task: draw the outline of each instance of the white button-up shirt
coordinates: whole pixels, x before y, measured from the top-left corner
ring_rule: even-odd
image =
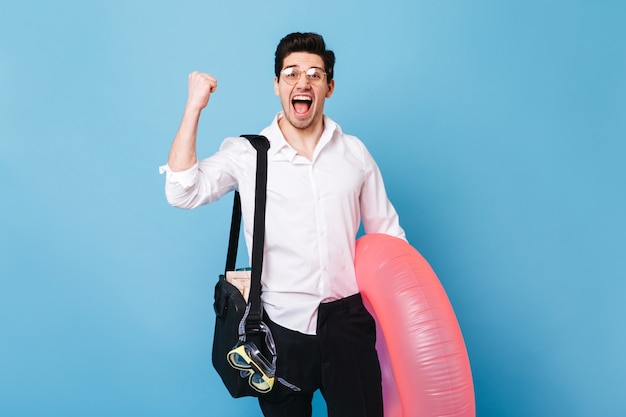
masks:
[[[266,226],[262,280],[262,300],[264,309],[273,321],[285,327],[308,334],[316,334],[318,304],[347,297],[359,292],[353,263],[356,237],[361,220],[366,233],[383,233],[405,239],[396,211],[387,197],[380,171],[364,145],[358,138],[342,133],[341,128],[328,117],[324,116],[324,130],[311,161],[299,155],[286,141],[278,125],[280,112],[270,125],[260,133],[269,139]],[[172,172],[168,166],[161,167],[161,172],[167,172],[165,192],[168,202],[174,206],[189,209],[213,202],[235,189],[240,191],[246,244],[251,254],[256,170],[256,152],[246,138],[226,138],[217,153],[183,172]]]

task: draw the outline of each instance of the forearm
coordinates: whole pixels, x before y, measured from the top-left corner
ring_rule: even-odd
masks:
[[[188,169],[197,162],[196,145],[197,132],[201,109],[186,106],[182,120],[171,147],[168,159],[168,164],[171,170],[175,172],[182,171]]]
[[[179,129],[174,139],[168,158],[168,164],[171,170],[175,172],[186,170],[192,166],[197,162],[196,147],[196,140],[200,115],[202,110],[207,106],[210,95],[214,92],[217,87],[217,80],[209,74],[204,74],[196,71],[188,75],[188,99]]]

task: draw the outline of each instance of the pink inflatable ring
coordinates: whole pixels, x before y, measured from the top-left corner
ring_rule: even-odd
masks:
[[[377,349],[381,366],[385,417],[475,417],[475,402],[471,370],[465,345],[459,325],[446,293],[431,267],[418,251],[401,239],[381,234],[368,234],[358,240],[356,245],[355,264],[358,283],[366,306],[377,321]]]

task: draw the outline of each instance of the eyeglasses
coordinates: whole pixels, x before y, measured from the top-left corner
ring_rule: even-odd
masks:
[[[327,74],[326,72],[319,68],[313,67],[305,71],[302,71],[294,67],[288,67],[281,71],[283,80],[290,85],[295,85],[299,81],[302,74],[305,74],[306,80],[312,84],[317,85],[322,83]]]
[[[265,333],[265,343],[272,357],[272,362],[267,359],[253,342],[240,341],[235,346],[227,355],[228,362],[234,368],[240,371],[240,375],[243,379],[248,378],[248,383],[252,388],[261,393],[269,392],[273,388],[275,379],[276,367],[276,351],[274,341],[271,333],[264,323],[261,323],[261,331]]]

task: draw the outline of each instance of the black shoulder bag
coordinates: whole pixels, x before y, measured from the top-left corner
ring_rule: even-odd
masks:
[[[249,140],[257,152],[257,158],[251,277],[247,303],[241,290],[226,280],[227,274],[235,269],[241,218],[241,202],[239,192],[235,192],[225,274],[220,276],[215,288],[214,308],[216,313],[216,319],[212,355],[212,363],[232,397],[252,396],[257,397],[272,390],[276,380],[295,391],[300,391],[297,387],[276,376],[276,350],[271,332],[262,320],[261,289],[261,280],[265,227],[267,168],[267,153],[269,142],[266,137],[258,135],[241,135]]]

